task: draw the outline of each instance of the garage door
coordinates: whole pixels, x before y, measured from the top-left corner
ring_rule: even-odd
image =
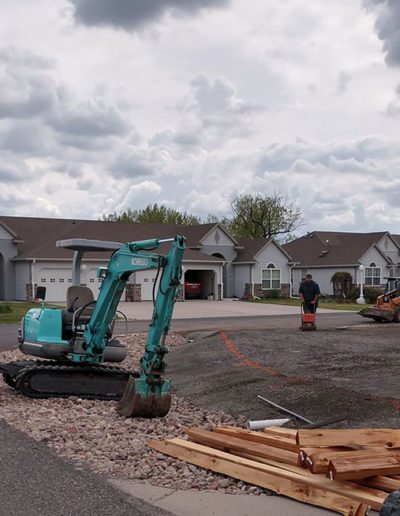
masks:
[[[37,285],[46,287],[46,301],[51,301],[66,302],[66,289],[72,284],[71,273],[71,268],[59,269],[43,268],[38,273]]]
[[[101,286],[103,280],[97,277],[97,271],[99,266],[103,267],[107,264],[100,264],[95,266],[90,266],[85,270],[81,272],[81,284],[87,286],[92,290],[93,294],[95,300],[97,300],[99,294],[99,290]],[[125,299],[125,288],[121,296],[121,300],[124,301]]]
[[[90,267],[87,271],[86,269],[85,274],[81,274],[81,281],[85,280],[85,285],[91,289],[93,293],[94,299],[98,299],[99,290],[102,281],[101,279],[97,277],[97,271],[98,267],[97,266],[95,267]]]
[[[142,271],[136,272],[136,282],[141,284],[141,301],[152,301],[152,296],[153,286],[155,279],[156,275],[156,271],[152,270],[148,270],[146,271]]]

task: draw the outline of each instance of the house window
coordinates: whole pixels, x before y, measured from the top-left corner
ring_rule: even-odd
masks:
[[[41,278],[41,283],[46,283],[46,278]]]
[[[64,283],[64,278],[60,278],[59,281],[60,283]]]
[[[95,281],[95,279],[94,278],[90,278],[89,282],[90,280],[90,283],[94,283]]]
[[[68,283],[72,283],[72,278],[69,278],[68,281]]]
[[[380,267],[376,267],[376,264],[372,262],[369,267],[366,267],[365,272],[365,285],[372,286],[380,286],[381,282],[381,269]]]
[[[55,278],[50,278],[50,283],[55,283],[56,279],[55,281]]]
[[[306,276],[308,273],[308,269],[301,269],[301,281],[304,281]]]
[[[281,273],[280,269],[276,268],[275,264],[269,263],[266,268],[262,269],[262,289],[281,289]]]

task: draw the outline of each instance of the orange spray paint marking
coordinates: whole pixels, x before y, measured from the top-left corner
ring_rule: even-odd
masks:
[[[235,357],[239,360],[240,364],[257,370],[261,370],[274,377],[279,377],[284,379],[289,383],[296,383],[294,384],[304,383],[302,384],[310,383],[310,380],[305,379],[286,375],[274,369],[267,367],[263,366],[263,365],[248,359],[247,357],[239,352],[233,343],[229,338],[223,331],[219,333],[227,348]]]

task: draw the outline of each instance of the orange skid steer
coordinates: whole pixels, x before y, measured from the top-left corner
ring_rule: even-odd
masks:
[[[372,319],[377,322],[389,322],[400,323],[400,278],[388,277],[386,288],[384,294],[378,296],[374,307],[364,309],[357,313],[361,316]]]

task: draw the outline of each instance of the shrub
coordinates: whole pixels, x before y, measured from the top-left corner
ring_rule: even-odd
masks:
[[[383,290],[379,288],[369,287],[365,287],[364,290],[364,297],[367,303],[371,304],[375,303],[378,296],[382,295],[384,291]]]
[[[277,299],[281,298],[281,291],[277,289],[275,290],[268,290],[264,291],[263,296],[264,298],[269,299]]]
[[[0,303],[0,314],[12,313],[12,309],[10,305],[5,303]]]
[[[358,286],[354,286],[354,284],[349,291],[348,296],[349,299],[354,302],[360,297],[360,289]]]

